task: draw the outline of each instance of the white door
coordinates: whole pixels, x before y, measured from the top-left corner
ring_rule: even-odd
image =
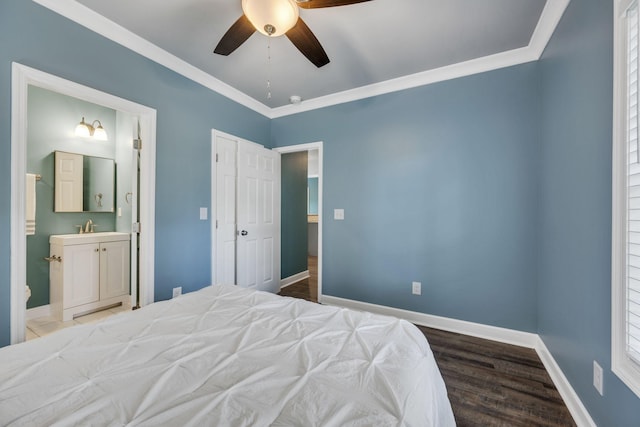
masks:
[[[56,151],[55,154],[55,175],[56,179],[55,198],[55,212],[83,212],[83,155]]]
[[[216,184],[215,217],[217,230],[216,245],[216,253],[214,284],[236,284],[236,181],[237,159],[237,141],[221,135],[216,135]]]
[[[130,223],[132,223],[130,244],[130,271],[131,271],[129,284],[130,292],[130,301],[131,307],[137,307],[144,305],[138,288],[140,252],[140,213],[138,204],[140,195],[141,151],[142,138],[141,131],[140,117],[126,116],[123,115],[123,120],[130,120],[129,124],[132,130],[132,135],[129,154],[131,186],[128,191],[124,196],[126,205],[130,206]],[[123,128],[127,125],[122,122]]]
[[[237,284],[243,287],[250,287],[275,292],[279,291],[280,279],[279,253],[280,246],[280,154],[253,143],[238,140],[237,207],[237,226],[238,230],[237,251]]]
[[[280,285],[280,154],[263,146],[216,132],[214,136],[217,156],[216,171],[216,213],[217,227],[215,241],[215,258],[214,283],[235,283],[240,286],[273,292],[278,292]]]

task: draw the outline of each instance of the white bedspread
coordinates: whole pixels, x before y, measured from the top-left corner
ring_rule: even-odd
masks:
[[[167,301],[156,303],[139,310],[114,316],[98,324],[73,327],[33,341],[0,349],[0,425],[51,426],[83,425],[206,426],[432,426],[443,427],[455,425],[443,381],[426,340],[417,328],[402,320],[311,303],[231,286],[214,286]]]

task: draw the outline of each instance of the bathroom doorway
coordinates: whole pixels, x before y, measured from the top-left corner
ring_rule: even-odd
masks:
[[[139,296],[132,287],[132,307],[139,300],[140,306],[153,302],[155,174],[155,110],[91,88],[18,64],[14,62],[12,92],[12,142],[11,249],[14,256],[11,263],[11,344],[24,341],[26,317],[26,284],[31,280],[39,283],[39,293],[33,303],[46,313],[48,294],[42,290],[48,280],[48,265],[42,262],[42,252],[48,249],[48,239],[50,234],[71,234],[77,225],[98,224],[98,231],[119,231],[131,234],[131,271],[132,283],[138,282]],[[117,171],[111,212],[98,212],[96,208],[87,208],[78,213],[56,212],[53,208],[53,151],[73,152],[91,158],[112,158],[112,163],[122,165]],[[35,224],[35,232],[25,234],[27,198],[25,194],[27,186],[27,173],[39,177],[35,192],[36,210],[39,203],[45,208]],[[75,137],[73,130],[76,125],[86,119],[95,130],[99,126],[111,133],[112,144]],[[134,139],[144,141],[143,150],[133,149]],[[92,201],[100,204],[107,203],[108,195],[101,192],[100,200]],[[115,150],[114,145],[128,145],[129,149]],[[39,116],[37,122],[32,115]]]

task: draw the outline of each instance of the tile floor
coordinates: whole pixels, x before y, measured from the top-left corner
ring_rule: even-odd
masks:
[[[44,336],[65,328],[76,325],[83,324],[93,323],[118,313],[130,310],[130,306],[118,306],[81,316],[69,321],[64,322],[56,320],[54,317],[50,316],[43,317],[27,320],[26,337],[26,341]]]

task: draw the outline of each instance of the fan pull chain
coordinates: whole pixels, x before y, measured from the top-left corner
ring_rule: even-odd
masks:
[[[268,59],[267,70],[267,99],[271,99],[271,78],[270,80],[271,74],[271,37],[268,37],[267,55]]]

